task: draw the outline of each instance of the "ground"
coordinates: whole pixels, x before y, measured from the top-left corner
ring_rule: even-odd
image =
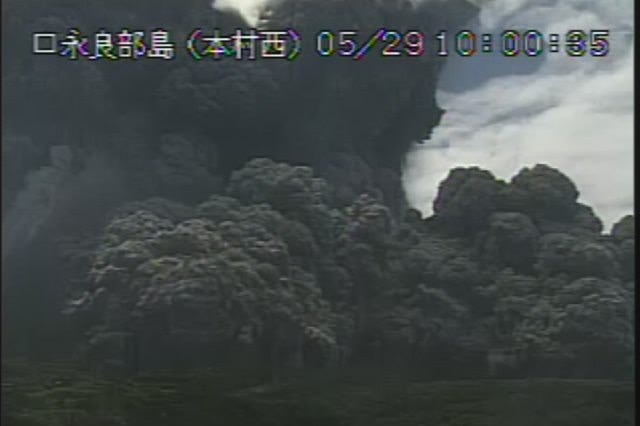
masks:
[[[338,379],[327,375],[310,377],[282,386],[252,386],[239,375],[207,371],[187,376],[160,375],[127,379],[104,379],[59,365],[30,366],[26,363],[4,362],[2,385],[2,423],[14,426],[114,426],[118,425],[189,426],[413,426],[574,426],[622,426],[634,424],[634,387],[632,383],[604,381],[540,379],[530,380],[420,382],[398,378],[355,375]]]

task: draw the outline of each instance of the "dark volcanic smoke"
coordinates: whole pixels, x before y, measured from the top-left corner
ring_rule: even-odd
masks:
[[[435,86],[443,62],[428,49],[421,57],[320,57],[314,50],[319,30],[356,30],[365,37],[382,28],[431,34],[443,29],[456,30],[478,11],[463,1],[287,0],[269,5],[258,24],[261,29],[295,28],[303,37],[302,53],[297,60],[193,60],[184,53],[175,61],[68,61],[63,58],[33,55],[21,39],[6,47],[13,60],[3,62],[3,304],[3,349],[7,354],[49,359],[60,357],[130,372],[167,368],[261,366],[276,377],[291,369],[354,365],[425,367],[431,377],[486,376],[485,355],[506,348],[523,354],[504,375],[557,374],[579,377],[627,377],[633,357],[634,217],[623,218],[608,236],[590,207],[577,202],[579,190],[561,171],[545,165],[523,168],[509,183],[475,167],[453,169],[440,185],[431,218],[407,207],[401,181],[402,162],[413,143],[427,138],[445,113],[435,103]],[[113,1],[101,4],[69,0],[64,7],[32,0],[4,1],[3,40],[47,29],[64,35],[68,28],[166,28],[180,41],[196,27],[228,33],[249,26],[237,12],[213,10],[209,1]]]

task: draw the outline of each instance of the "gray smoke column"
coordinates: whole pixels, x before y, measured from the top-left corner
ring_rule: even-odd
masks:
[[[303,54],[294,61],[222,61],[206,65],[187,59],[157,81],[158,112],[167,117],[149,119],[149,123],[164,119],[184,125],[180,114],[185,113],[185,119],[194,119],[199,132],[217,134],[213,141],[228,174],[252,158],[266,156],[278,161],[311,165],[321,175],[340,187],[350,186],[351,193],[344,197],[345,203],[359,193],[379,191],[387,204],[396,212],[402,211],[404,203],[400,174],[404,158],[413,142],[429,136],[444,112],[435,101],[436,80],[445,60],[430,55],[390,58],[379,55],[382,46],[360,61],[342,57],[323,58],[315,50],[318,31],[356,30],[361,44],[382,28],[404,31],[415,28],[429,35],[441,28],[457,28],[477,13],[477,8],[463,0],[412,1],[408,0],[279,0],[267,2],[232,2],[216,0],[209,11],[214,24],[232,29],[242,24],[251,25],[257,17],[252,11],[268,9],[270,13],[262,15],[260,25],[272,29],[295,28],[303,37]],[[154,157],[155,133],[130,129],[129,141],[121,143],[115,134],[99,135],[107,142],[96,158],[110,157],[111,165],[88,161],[84,147],[89,130],[69,147],[52,149],[51,165],[33,172],[2,219],[6,230],[3,240],[5,254],[30,241],[53,219],[52,212],[56,209],[55,220],[76,217],[81,205],[105,207],[94,213],[102,217],[108,208],[105,202],[79,202],[90,194],[100,194],[100,200],[118,200],[120,174],[126,175],[128,167],[132,169],[126,179],[164,183],[162,172],[174,172],[170,167],[149,168],[147,159]],[[102,71],[93,68],[84,82],[94,88],[96,80]],[[138,193],[147,195],[167,194],[149,184]],[[233,14],[218,12],[231,7],[239,9],[248,22]],[[74,161],[74,174],[70,181],[71,149],[79,156]],[[190,157],[176,160],[180,164],[190,164]],[[87,103],[94,92],[86,90]],[[119,153],[131,149],[130,156]],[[208,143],[198,142],[202,149]],[[113,88],[121,87],[114,81]]]
[[[403,33],[413,29],[424,33],[427,47],[432,36],[441,28],[461,28],[479,9],[468,2],[434,0],[418,2],[406,0],[381,1],[369,0],[281,0],[264,4],[265,12],[260,16],[259,27],[266,29],[293,28],[301,34],[302,52],[295,61],[257,61],[245,71],[272,75],[270,82],[280,89],[262,98],[255,104],[255,115],[262,117],[270,113],[278,125],[262,134],[259,142],[251,142],[246,138],[238,144],[222,147],[223,155],[228,151],[245,160],[262,155],[294,164],[310,165],[321,175],[337,186],[344,186],[344,176],[350,174],[349,181],[360,180],[353,173],[364,163],[371,178],[371,183],[353,189],[356,194],[376,186],[382,193],[385,203],[396,212],[401,212],[405,204],[400,176],[403,161],[413,142],[428,137],[440,121],[443,111],[435,101],[436,81],[446,59],[432,55],[385,57],[380,54],[384,43],[380,43],[359,61],[336,54],[324,58],[316,52],[316,37],[320,31],[333,31],[337,50],[339,32],[353,30],[361,46],[380,29],[395,30]],[[226,9],[230,4],[217,1],[213,7]],[[252,92],[262,90],[266,85],[251,87]]]
[[[37,234],[42,225],[47,221],[54,209],[59,190],[65,180],[69,175],[72,159],[72,153],[70,147],[63,145],[50,147],[50,164],[30,173],[26,178],[26,183],[24,187],[18,194],[12,207],[3,218],[2,252],[4,257],[8,255],[14,250],[30,242]]]
[[[211,4],[213,8],[221,11],[228,10],[235,10],[239,12],[250,25],[256,25],[262,10],[267,6],[272,6],[277,4],[281,0],[212,0]],[[425,2],[425,0],[409,0],[409,2],[415,6]],[[370,2],[374,8],[375,0],[373,0]]]
[[[127,185],[123,181],[123,175],[114,163],[101,154],[94,153],[84,160],[80,170],[72,171],[72,150],[66,145],[50,147],[50,164],[27,174],[25,186],[18,192],[15,200],[10,206],[3,218],[3,259],[23,248],[29,249],[32,243],[45,234],[47,237],[76,235],[93,230],[100,226],[111,208],[130,196]]]

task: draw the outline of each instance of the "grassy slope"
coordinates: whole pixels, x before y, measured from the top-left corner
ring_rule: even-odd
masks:
[[[537,380],[533,381],[467,381],[423,383],[388,379],[362,380],[308,379],[300,383],[260,392],[236,392],[224,376],[208,373],[187,377],[150,377],[133,380],[103,381],[61,366],[40,366],[36,369],[23,365],[4,363],[3,368],[2,423],[13,426],[113,426],[117,425],[156,426],[344,426],[540,426],[624,426],[634,424],[634,384],[602,381]]]

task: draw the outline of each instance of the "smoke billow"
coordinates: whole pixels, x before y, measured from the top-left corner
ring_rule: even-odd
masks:
[[[57,241],[91,242],[104,231],[105,222],[125,201],[161,197],[191,204],[205,201],[212,194],[222,192],[232,173],[257,156],[310,167],[331,185],[325,196],[338,208],[348,207],[363,193],[386,206],[398,220],[406,208],[400,175],[404,158],[412,143],[428,136],[444,114],[435,101],[436,81],[444,60],[432,56],[387,58],[372,54],[360,61],[341,57],[323,58],[315,50],[318,31],[358,30],[360,42],[380,28],[429,32],[437,28],[461,25],[478,11],[464,0],[417,2],[407,1],[283,0],[268,2],[193,1],[189,6],[167,6],[149,11],[145,4],[127,5],[126,14],[117,13],[115,4],[65,10],[65,20],[56,19],[55,4],[41,10],[25,8],[16,0],[5,5],[16,12],[6,23],[6,34],[25,34],[25,23],[56,23],[56,30],[68,21],[82,28],[92,28],[99,18],[115,25],[119,17],[168,28],[177,34],[187,34],[195,26],[205,24],[228,32],[253,25],[263,7],[270,10],[261,16],[260,27],[272,29],[295,28],[303,37],[302,55],[294,61],[237,61],[230,59],[198,62],[184,56],[169,62],[146,60],[135,63],[73,62],[15,51],[18,58],[3,76],[3,95],[15,105],[2,111],[7,125],[3,137],[4,163],[17,165],[27,146],[8,149],[11,141],[31,140],[41,153],[28,156],[24,167],[11,167],[13,187],[3,208],[3,255],[12,284],[26,289],[47,288],[42,276],[55,275],[64,282],[57,256],[63,253]],[[30,125],[31,103],[39,105],[46,100],[39,127]],[[65,83],[45,79],[54,71],[77,89],[69,99]],[[66,146],[53,148],[47,161],[48,140],[57,133]],[[43,264],[36,275],[30,265],[34,259]],[[92,248],[83,246],[81,256],[85,260]],[[50,109],[56,112],[48,119],[44,115]],[[152,17],[170,22],[150,22]],[[64,293],[66,283],[55,290]]]
[[[32,241],[40,229],[50,217],[55,207],[58,194],[65,179],[69,177],[72,158],[71,149],[67,146],[62,145],[50,147],[50,164],[30,173],[26,178],[25,186],[17,195],[12,207],[3,218],[3,226],[2,245],[3,257],[9,255],[14,249],[25,245]]]
[[[517,76],[491,78],[476,88],[443,99],[450,109],[447,113],[436,101],[437,82],[448,88],[457,71],[430,50],[423,55],[386,57],[373,49],[359,60],[335,54],[327,58],[315,52],[318,32],[356,30],[361,43],[384,28],[405,32],[417,29],[428,36],[442,29],[457,30],[479,13],[477,6],[463,0],[280,0],[266,3],[195,0],[188,2],[126,2],[127,19],[169,28],[172,34],[187,34],[197,25],[229,33],[257,22],[260,29],[294,28],[302,37],[302,52],[296,60],[211,58],[195,61],[184,52],[173,61],[75,61],[29,54],[8,63],[2,84],[15,106],[2,141],[12,184],[3,209],[4,289],[9,347],[14,353],[67,354],[82,346],[87,361],[134,369],[244,364],[264,366],[277,377],[281,369],[365,362],[369,365],[428,367],[434,378],[458,374],[461,367],[470,365],[476,378],[483,371],[472,361],[477,354],[512,342],[539,355],[551,348],[573,377],[629,375],[625,360],[632,347],[632,312],[634,264],[633,217],[622,219],[610,235],[602,235],[602,223],[590,207],[578,202],[578,187],[558,169],[542,164],[524,169],[508,183],[477,167],[451,169],[443,181],[419,192],[437,188],[433,217],[408,208],[402,180],[403,170],[410,198],[417,206],[421,153],[412,151],[416,141],[432,139],[436,147],[467,147],[452,164],[509,156],[503,139],[526,146],[535,137],[541,148],[575,136],[549,126],[577,111],[594,113],[583,101],[605,100],[609,84],[596,84],[583,73],[604,78],[605,62],[549,60],[540,65],[523,64]],[[38,22],[38,15],[68,14],[69,21],[90,27],[97,19],[118,19],[113,2],[85,4],[67,11],[21,7],[28,0],[7,0],[15,13],[4,29],[7,34],[25,34],[25,22]],[[510,25],[525,2],[484,3],[477,28]],[[33,127],[30,114],[44,99],[57,113]],[[529,88],[524,82],[532,68],[545,77]],[[584,77],[583,86],[567,85],[563,72]],[[540,375],[552,370],[554,361],[540,360]],[[627,64],[627,55],[611,55],[610,64]],[[76,89],[71,98],[59,81],[62,77]],[[626,85],[626,71],[607,76]],[[64,146],[48,149],[50,140],[64,140]],[[585,322],[594,328],[584,335],[578,333]],[[623,141],[627,130],[609,129]],[[521,315],[511,317],[513,302]],[[608,112],[620,105],[609,101]],[[503,106],[499,95],[511,97]],[[565,288],[577,297],[566,298]]]

